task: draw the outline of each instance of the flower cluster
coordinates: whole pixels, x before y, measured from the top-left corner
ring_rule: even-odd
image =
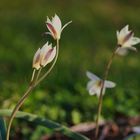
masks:
[[[56,54],[56,47],[52,47],[52,44],[50,44],[47,42],[41,49],[39,48],[35,54],[33,60],[33,68],[35,68],[37,70],[41,68],[42,67],[44,67],[51,62],[52,62],[52,61],[54,58]]]
[[[48,41],[41,49],[39,48],[36,52],[34,56],[33,61],[32,67],[37,70],[38,70],[42,67],[44,67],[48,64],[52,62],[56,55],[57,47],[55,46],[54,48],[51,43],[50,45]],[[47,17],[46,25],[49,31],[50,32],[46,32],[46,34],[50,34],[55,40],[59,40],[61,36],[61,34],[63,30],[67,25],[71,23],[71,21],[67,23],[62,27],[62,24],[60,19],[55,13],[55,16],[51,18],[53,19],[51,20]]]

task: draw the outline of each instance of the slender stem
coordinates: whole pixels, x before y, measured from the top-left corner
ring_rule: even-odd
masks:
[[[32,91],[33,87],[34,86],[29,86],[29,87],[25,93],[22,97],[18,102],[13,111],[12,112],[11,117],[10,115],[9,125],[8,123],[7,133],[6,140],[9,140],[10,131],[13,120],[16,114],[16,113],[22,105],[27,97],[28,97],[29,93]]]
[[[59,40],[57,40],[57,47],[56,45],[57,49],[55,59],[53,62],[53,63],[46,73],[42,76],[39,80],[32,83],[32,80],[31,83],[32,84],[30,84],[28,89],[27,90],[18,102],[13,110],[9,120],[7,131],[6,140],[9,140],[11,126],[14,118],[17,112],[23,104],[26,99],[30,94],[33,89],[48,75],[51,71],[55,65],[58,57],[59,49]],[[32,79],[33,81],[35,72],[34,70],[32,76],[31,81]],[[38,78],[41,71],[40,69],[40,73],[39,71],[37,76]]]
[[[95,137],[97,139],[99,131],[99,120],[102,108],[103,93],[103,91],[106,78],[107,79],[110,68],[114,57],[116,53],[117,48],[118,50],[118,45],[113,52],[113,53],[107,64],[105,71],[103,80],[101,89],[99,99],[98,107],[98,111],[96,120],[96,124]]]
[[[34,69],[32,75],[30,83],[32,83],[33,82],[36,70],[37,69]]]
[[[42,68],[43,67],[41,67],[38,72],[36,77],[35,82],[37,81],[40,75]]]

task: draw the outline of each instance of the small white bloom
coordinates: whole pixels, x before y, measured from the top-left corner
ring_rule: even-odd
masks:
[[[90,80],[87,85],[87,90],[88,90],[90,95],[95,95],[96,94],[99,98],[101,89],[102,88],[103,80],[98,77],[94,74],[88,71],[86,73],[87,76]],[[103,91],[103,95],[105,93],[105,89],[108,88],[112,88],[116,86],[117,85],[113,82],[105,80]]]
[[[33,60],[33,68],[37,69],[37,70],[41,68],[41,67],[45,67],[48,63],[53,62],[51,61],[55,58],[56,52],[56,47],[52,47],[52,44],[50,44],[47,42],[41,49],[39,48],[35,54]]]
[[[47,16],[47,20],[46,23],[47,27],[50,32],[48,33],[47,31],[47,35],[48,34],[52,35],[53,38],[57,40],[59,40],[61,36],[61,34],[63,30],[66,26],[72,22],[73,21],[71,21],[67,23],[62,27],[62,24],[60,18],[55,14],[54,18],[53,16],[51,21]]]
[[[117,31],[117,41],[119,46],[120,46],[116,52],[117,53],[121,55],[123,55],[127,54],[127,51],[128,49],[136,51],[137,49],[134,47],[132,46],[137,44],[140,43],[140,38],[136,37],[134,37],[134,33],[131,31],[129,31],[129,26],[127,25],[122,29],[119,31],[121,32]]]

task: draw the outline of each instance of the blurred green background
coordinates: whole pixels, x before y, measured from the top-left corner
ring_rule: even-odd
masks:
[[[64,31],[61,39],[60,52],[58,61],[55,67],[51,73],[32,93],[21,109],[21,110],[37,114],[67,125],[73,125],[81,122],[94,121],[97,110],[97,97],[89,95],[86,86],[88,79],[85,74],[86,70],[89,70],[102,77],[105,66],[116,44],[116,30],[119,30],[127,24],[135,31],[136,36],[140,36],[140,0],[109,0],[105,1],[97,0],[73,0],[69,1],[63,0],[29,0],[16,0],[12,1],[6,0],[1,0],[0,5],[0,108],[13,108],[26,89],[30,80],[32,71],[32,59],[37,49],[46,43],[47,40],[54,41],[49,37],[41,35],[48,30],[47,29],[45,24],[46,16],[52,17],[56,13],[60,16],[63,24],[71,20],[74,21]],[[140,109],[139,101],[140,99],[140,61],[139,63],[140,53],[130,52],[126,57],[117,56],[114,60],[109,76],[109,79],[117,83],[117,87],[107,91],[104,97],[102,117],[107,120],[115,120],[118,113],[124,114],[128,116],[134,116],[139,115]],[[40,133],[40,128],[35,130]],[[140,45],[136,45],[139,50]],[[48,67],[44,68],[47,70]]]

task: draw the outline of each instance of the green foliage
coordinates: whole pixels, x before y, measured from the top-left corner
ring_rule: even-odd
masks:
[[[32,114],[24,112],[17,112],[16,117],[17,118],[23,119],[29,122],[31,122],[37,125],[40,125],[48,128],[54,131],[60,132],[61,133],[73,139],[74,140],[89,140],[88,138],[80,134],[73,132],[68,128],[64,126],[54,122],[45,118],[38,117],[37,115]],[[12,110],[0,110],[0,116],[4,117],[7,116],[9,117],[11,114]]]

